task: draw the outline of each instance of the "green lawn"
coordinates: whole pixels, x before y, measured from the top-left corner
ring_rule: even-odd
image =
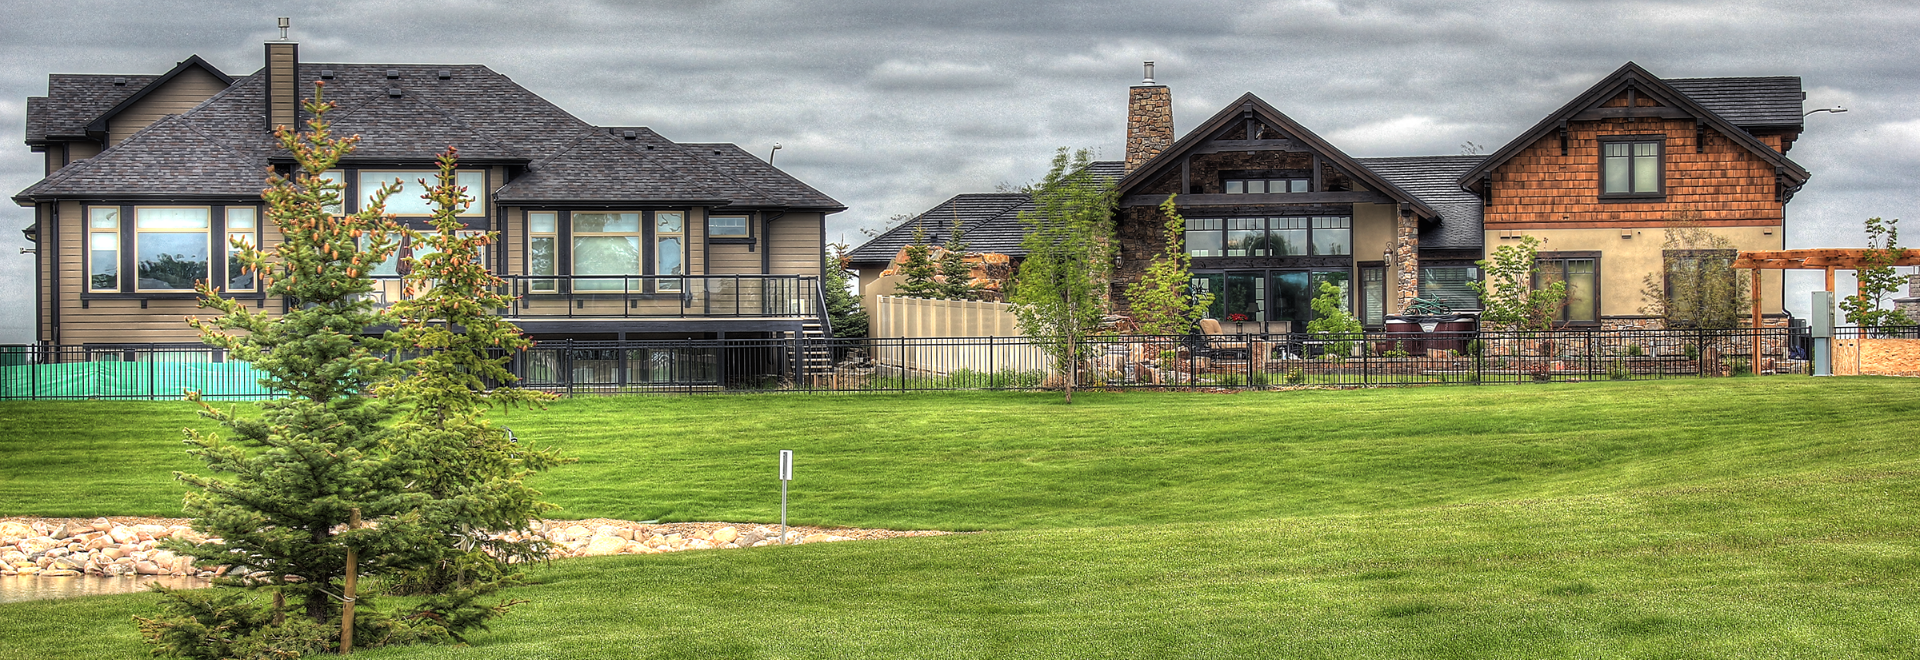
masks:
[[[557,562],[514,595],[533,600],[469,647],[394,649],[367,654],[379,658],[748,657],[1899,657],[1920,654],[1920,452],[1915,451],[1920,381],[1785,378],[1233,394],[1088,394],[1068,408],[1046,394],[954,394],[573,400],[507,417],[520,436],[555,442],[583,461],[542,478],[541,486],[574,517],[766,520],[775,516],[774,450],[796,449],[795,519],[816,524],[1001,530],[980,535]],[[0,423],[44,431],[0,438],[0,513],[177,513],[179,491],[165,475],[185,467],[175,436],[151,429],[197,423],[173,404],[0,404]],[[127,617],[150,609],[148,595],[0,605],[0,658],[50,656],[39,640],[56,639],[76,657],[133,657],[142,652]]]

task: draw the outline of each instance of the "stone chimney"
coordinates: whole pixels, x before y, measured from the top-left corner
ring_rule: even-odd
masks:
[[[1125,165],[1125,171],[1131,172],[1172,145],[1174,141],[1174,130],[1171,106],[1171,96],[1168,87],[1156,83],[1153,78],[1153,62],[1144,62],[1145,76],[1144,81],[1130,87]]]
[[[290,26],[290,18],[279,18],[282,39],[265,43],[265,107],[266,127],[269,132],[279,125],[297,130],[299,114],[300,92],[298,80],[298,66],[297,43],[288,39],[287,31]]]
[[[1908,293],[1907,297],[1894,300],[1895,309],[1905,314],[1916,323],[1920,323],[1920,274],[1910,274],[1908,278]]]

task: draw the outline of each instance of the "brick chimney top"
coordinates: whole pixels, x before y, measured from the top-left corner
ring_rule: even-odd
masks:
[[[1174,133],[1170,91],[1167,86],[1155,82],[1153,78],[1153,61],[1144,62],[1145,77],[1142,82],[1130,87],[1129,98],[1125,169],[1129,173],[1171,146],[1174,141]]]

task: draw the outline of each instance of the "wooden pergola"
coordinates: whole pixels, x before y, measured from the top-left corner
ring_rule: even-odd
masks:
[[[1836,270],[1859,270],[1869,266],[1865,249],[1845,248],[1819,248],[1811,249],[1764,251],[1740,251],[1731,267],[1737,269],[1748,269],[1752,271],[1752,324],[1757,331],[1762,325],[1761,272],[1765,270],[1825,270],[1825,291],[1834,292],[1834,274]],[[1891,266],[1920,266],[1920,250],[1907,249]],[[1757,374],[1761,353],[1760,342],[1756,336],[1753,342],[1753,370]]]

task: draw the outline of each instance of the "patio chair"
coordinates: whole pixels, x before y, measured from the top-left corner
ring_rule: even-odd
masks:
[[[1200,319],[1200,329],[1205,338],[1203,347],[1197,347],[1208,357],[1215,359],[1249,359],[1252,351],[1247,341],[1229,341],[1223,338],[1240,336],[1225,333],[1219,321],[1212,318]]]

